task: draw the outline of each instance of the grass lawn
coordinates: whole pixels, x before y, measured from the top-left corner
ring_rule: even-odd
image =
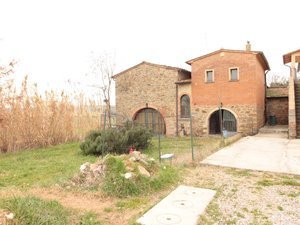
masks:
[[[153,193],[123,198],[104,195],[101,190],[92,191],[69,189],[64,185],[53,185],[67,180],[79,171],[79,166],[86,161],[93,162],[98,159],[93,156],[85,156],[81,154],[78,143],[71,143],[47,148],[8,154],[0,154],[0,224],[1,224],[1,210],[5,210],[9,207],[1,206],[4,198],[12,198],[8,205],[13,211],[19,211],[20,217],[27,218],[31,215],[37,215],[35,209],[42,205],[41,210],[47,206],[47,214],[60,216],[59,212],[65,211],[63,216],[67,216],[68,224],[88,224],[93,225],[100,224],[105,225],[134,224],[137,219],[174,189],[178,183]],[[195,162],[190,166],[191,156],[190,139],[186,137],[182,138],[161,138],[161,153],[175,153],[175,160],[180,159],[185,163],[186,167],[178,166],[178,168],[184,175],[180,180],[180,184],[216,190],[217,194],[199,219],[198,224],[296,224],[300,219],[300,194],[299,190],[300,182],[299,176],[218,167],[199,165],[199,161],[219,149],[222,144],[220,137],[206,137],[194,138]],[[151,147],[144,152],[158,159],[158,138],[153,138]],[[27,207],[28,202],[33,203]]]
[[[92,162],[96,161],[96,157],[92,156],[85,156],[81,154],[78,143],[73,143],[69,144],[65,144],[47,148],[26,151],[13,153],[0,154],[0,187],[29,187],[34,185],[45,186],[53,184],[68,179],[78,171],[81,164],[87,161]]]
[[[160,144],[157,136],[152,139],[152,144],[144,153],[149,155],[156,159],[160,158],[159,157],[159,150],[158,149],[159,144],[161,148],[161,154],[172,153],[175,155],[175,162],[182,163],[190,163],[192,158],[192,154],[191,141],[190,137],[160,137]],[[193,145],[194,157],[196,161],[200,161],[209,155],[213,153],[222,146],[222,140],[220,136],[216,136],[198,137],[193,137]]]

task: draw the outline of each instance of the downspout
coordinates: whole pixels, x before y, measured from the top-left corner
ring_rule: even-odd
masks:
[[[176,134],[177,138],[179,134],[178,131],[178,84],[176,83],[175,82],[176,86]]]

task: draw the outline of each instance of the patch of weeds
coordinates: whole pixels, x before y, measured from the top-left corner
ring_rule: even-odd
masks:
[[[241,209],[245,212],[249,212],[248,208],[244,207]]]
[[[202,215],[199,217],[198,224],[212,225],[216,223],[215,222],[210,220],[205,215]]]
[[[277,209],[280,211],[284,211],[283,207],[281,206],[277,206]]]
[[[259,181],[258,180],[257,185],[264,186],[271,186],[276,185],[276,182],[272,180],[268,179],[264,179]]]
[[[133,221],[129,221],[128,225],[140,225],[140,223],[137,223],[136,220],[131,220]]]
[[[228,219],[226,220],[226,224],[229,225],[236,224],[237,222],[237,218],[231,218],[233,219]]]
[[[89,212],[87,213],[83,216],[81,217],[79,222],[78,225],[101,225],[101,224],[97,219],[97,214],[93,212]]]
[[[104,210],[104,212],[109,213],[113,211],[114,210],[110,207],[105,207]]]
[[[237,217],[241,218],[245,218],[245,215],[240,212],[237,212],[236,216],[237,214]]]
[[[1,204],[2,208],[14,213],[15,217],[19,224],[28,224],[32,225],[49,224],[63,225],[68,224],[68,219],[69,213],[61,204],[56,201],[47,201],[40,199],[36,197],[31,197],[16,197],[9,199],[4,200]]]
[[[256,209],[252,210],[251,213],[252,213],[254,217],[258,217],[263,216],[262,212],[260,210]]]
[[[293,193],[289,193],[288,196],[289,197],[295,198],[299,196],[300,196],[300,192],[291,192]]]
[[[230,169],[227,171],[225,172],[229,172],[227,173],[237,177],[245,177],[252,176],[252,174],[249,170],[243,169],[245,170],[235,169]]]
[[[272,208],[272,205],[271,204],[267,204],[268,209],[269,208]]]
[[[288,179],[286,179],[279,182],[280,185],[291,186],[300,186],[300,182],[299,182],[296,180],[292,178]]]
[[[296,180],[292,178],[288,178],[290,179],[286,179],[278,181],[268,179],[264,179],[257,182],[258,185],[263,186],[271,186],[275,185],[292,186],[300,186],[300,182],[299,182]]]
[[[215,221],[219,221],[221,219],[222,215],[222,214],[219,207],[217,203],[213,202],[210,204],[208,205],[210,206],[208,206],[206,211],[209,216]]]
[[[232,191],[231,192],[235,193],[239,190],[235,188],[234,188],[230,190]]]
[[[147,203],[148,201],[148,199],[146,198],[130,198],[132,199],[122,200],[121,200],[116,203],[116,207],[118,207],[120,209],[134,209],[138,208],[143,205]]]

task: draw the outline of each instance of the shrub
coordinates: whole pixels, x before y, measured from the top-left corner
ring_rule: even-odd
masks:
[[[144,149],[148,147],[150,143],[152,135],[150,131],[143,127],[136,125],[131,124],[133,123],[126,123],[123,128],[111,128],[104,130],[100,131],[98,130],[90,132],[85,139],[85,141],[79,146],[84,154],[103,155],[108,153],[112,153],[121,154],[128,153],[128,151],[131,146],[135,146],[135,148],[139,150]]]

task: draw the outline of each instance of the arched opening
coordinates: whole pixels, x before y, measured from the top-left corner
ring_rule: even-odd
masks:
[[[189,118],[190,116],[190,99],[188,95],[183,95],[180,99],[180,117],[183,118]]]
[[[223,130],[225,130],[230,133],[234,133],[237,132],[237,121],[235,117],[230,111],[223,109],[221,111],[221,116],[220,114],[220,110],[216,110],[216,111],[212,113],[209,119],[209,133],[212,134],[220,134],[221,132],[221,127],[223,127]],[[221,125],[220,120],[220,116],[222,119],[222,126]]]
[[[166,133],[165,124],[164,120],[160,112],[152,108],[144,108],[137,112],[134,119],[134,122],[146,127],[146,128],[151,129],[154,134],[164,134]]]

